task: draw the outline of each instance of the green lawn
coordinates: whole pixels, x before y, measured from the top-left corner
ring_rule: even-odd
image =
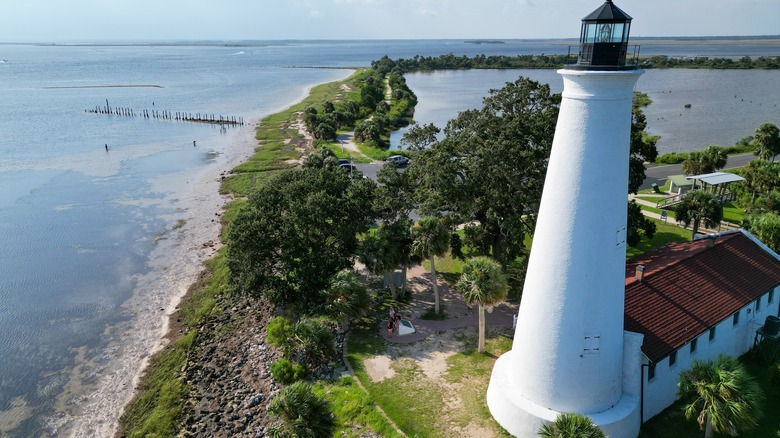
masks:
[[[336,427],[333,437],[361,437],[367,434],[376,433],[383,437],[402,437],[382,414],[376,409],[376,405],[372,397],[359,386],[352,376],[347,376],[335,381],[318,381],[313,386],[314,393],[328,400],[335,418]]]
[[[279,172],[297,167],[302,154],[298,146],[303,140],[299,132],[291,126],[296,123],[299,113],[309,106],[319,107],[327,100],[336,100],[345,98],[348,94],[342,88],[343,83],[352,89],[356,88],[355,81],[362,70],[360,70],[343,81],[332,82],[316,86],[312,88],[309,95],[302,101],[281,112],[269,116],[261,120],[255,136],[261,144],[255,149],[255,154],[245,162],[234,168],[231,175],[226,178],[219,191],[224,194],[230,193],[239,196],[246,196],[273,175]]]
[[[745,214],[745,210],[739,207],[732,202],[730,202],[723,205],[723,220],[730,223],[737,225],[741,225]]]
[[[658,189],[664,194],[668,194],[668,192],[670,188],[670,181],[666,179],[666,183],[662,186],[659,186]],[[656,192],[651,188],[651,189],[640,190],[637,194],[655,194]]]
[[[660,220],[652,219],[656,224],[656,232],[653,239],[647,239],[644,235],[640,243],[635,247],[627,246],[626,257],[629,259],[649,250],[666,244],[672,242],[679,242],[690,241],[691,237],[691,231],[677,226],[674,222],[668,223],[661,222]]]
[[[457,431],[472,425],[487,429],[500,436],[509,436],[492,418],[487,408],[484,397],[493,365],[500,355],[511,348],[511,338],[503,335],[489,333],[486,343],[487,354],[476,353],[477,336],[465,336],[459,340],[465,343],[464,350],[447,358],[447,370],[442,377],[446,384],[427,376],[413,357],[397,357],[391,364],[394,376],[374,382],[365,369],[364,362],[374,356],[387,354],[387,344],[379,335],[374,324],[351,332],[348,345],[348,358],[354,369],[357,377],[373,399],[406,435],[412,437],[440,437],[457,436]]]

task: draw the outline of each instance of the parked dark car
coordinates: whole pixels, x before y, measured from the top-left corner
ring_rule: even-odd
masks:
[[[339,167],[349,172],[351,177],[361,177],[364,175],[357,168],[357,167],[351,164],[340,164]]]

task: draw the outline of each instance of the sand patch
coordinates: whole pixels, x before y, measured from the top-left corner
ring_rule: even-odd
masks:
[[[465,428],[461,429],[461,432],[460,436],[466,437],[470,437],[491,438],[496,436],[493,430],[489,428],[472,424],[468,424]]]
[[[446,373],[448,369],[446,359],[456,353],[453,351],[438,351],[430,353],[427,357],[417,361],[418,365],[426,376],[430,379],[438,379]]]
[[[364,365],[367,373],[373,382],[377,382],[394,377],[395,372],[391,367],[392,359],[385,355],[381,356],[375,356],[365,360]]]

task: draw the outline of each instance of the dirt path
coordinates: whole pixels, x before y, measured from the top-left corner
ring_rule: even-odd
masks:
[[[440,280],[441,305],[447,316],[446,320],[436,321],[419,319],[435,304],[432,289],[432,277],[421,265],[408,270],[408,287],[412,296],[411,301],[395,310],[404,318],[411,321],[417,330],[415,334],[389,337],[383,320],[377,328],[387,342],[385,352],[368,358],[362,362],[370,380],[375,383],[386,381],[394,386],[407,387],[415,391],[431,391],[433,387],[441,396],[442,405],[435,427],[445,427],[439,435],[458,437],[488,437],[499,436],[499,427],[491,421],[473,415],[475,405],[483,404],[487,381],[478,384],[469,378],[463,379],[451,376],[454,356],[471,348],[477,335],[477,306],[469,307],[454,290]],[[488,333],[510,336],[513,316],[517,313],[517,305],[503,304],[487,315]],[[403,372],[410,367],[420,370],[411,382]],[[485,365],[492,368],[491,362]]]
[[[337,143],[341,146],[343,150],[349,151],[351,155],[355,157],[366,158],[370,158],[363,153],[357,146],[354,142],[354,131],[350,131],[337,136]]]

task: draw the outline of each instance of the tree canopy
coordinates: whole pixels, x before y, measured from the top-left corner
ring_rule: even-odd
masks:
[[[433,279],[433,288],[435,301],[434,308],[434,313],[439,314],[440,310],[440,299],[437,276],[435,265],[435,256],[442,256],[449,249],[450,239],[450,231],[443,219],[429,216],[421,218],[412,228],[412,242],[411,249],[414,254],[422,259],[429,258],[430,262],[430,267]]]
[[[548,85],[521,77],[500,90],[491,90],[481,109],[461,112],[456,119],[449,121],[444,131],[444,139],[430,143],[432,129],[426,127],[413,130],[406,140],[420,139],[431,145],[415,153],[415,159],[407,170],[419,181],[416,198],[421,214],[440,215],[446,214],[459,223],[468,223],[465,234],[466,243],[482,254],[490,254],[504,265],[523,253],[525,235],[533,232],[535,214],[538,210],[560,102],[560,95],[552,94]],[[427,130],[421,136],[419,129]]]
[[[780,130],[776,125],[769,123],[762,123],[756,130],[754,138],[754,142],[756,145],[755,155],[764,160],[773,162],[776,155],[780,154]]]
[[[765,212],[747,216],[744,221],[743,226],[774,251],[780,253],[780,214],[773,212]]]
[[[322,291],[328,287],[331,277],[341,270],[351,266],[358,243],[356,234],[367,230],[372,219],[371,206],[375,185],[372,181],[360,178],[352,182],[347,174],[335,165],[335,160],[310,160],[319,166],[306,167],[302,170],[282,173],[271,179],[251,195],[246,206],[236,217],[228,237],[228,266],[231,272],[231,280],[240,290],[248,293],[265,295],[276,305],[289,305],[309,313],[319,308],[326,302]]]
[[[723,217],[723,209],[721,204],[716,195],[710,192],[702,190],[698,190],[688,193],[683,197],[681,202],[674,207],[675,216],[678,221],[684,223],[686,227],[693,223],[692,233],[693,237],[697,234],[699,227],[702,223],[707,227],[714,227],[718,225]]]

